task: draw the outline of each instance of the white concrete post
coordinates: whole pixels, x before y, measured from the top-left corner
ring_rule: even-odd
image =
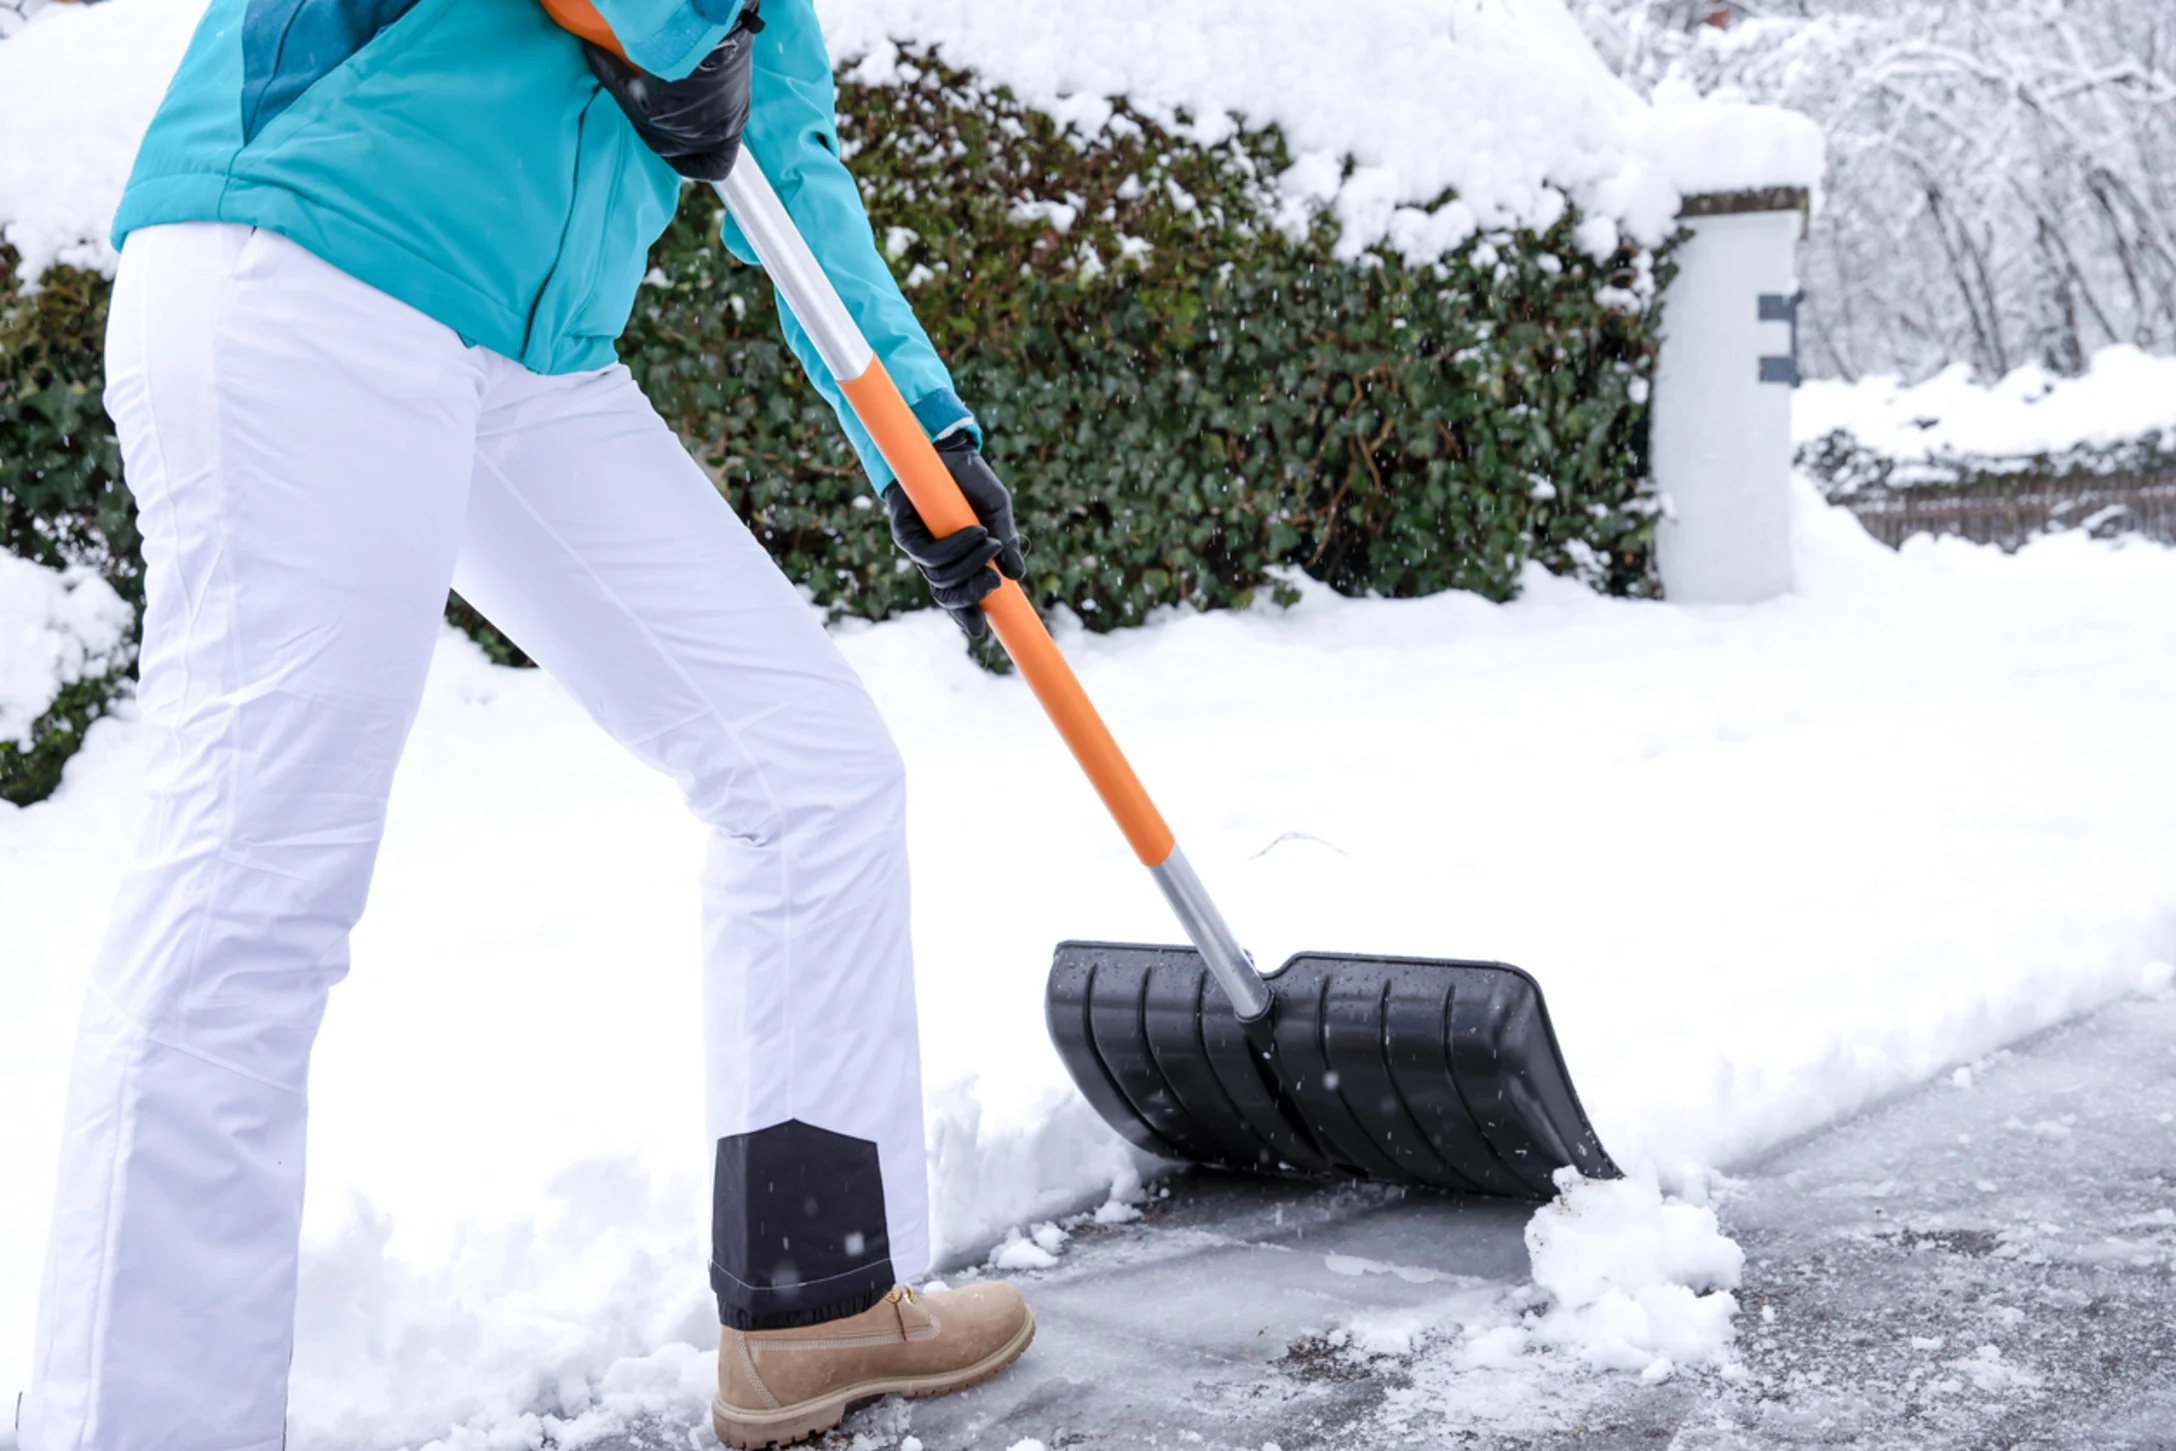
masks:
[[[1796,380],[1795,327],[1798,289],[1794,259],[1807,195],[1799,188],[1687,197],[1683,219],[1691,234],[1674,255],[1679,269],[1663,297],[1660,349],[1651,401],[1651,459],[1654,479],[1668,509],[1657,528],[1657,557],[1666,598],[1684,602],[1750,603],[1788,592],[1792,583],[1790,539],[1791,397]]]

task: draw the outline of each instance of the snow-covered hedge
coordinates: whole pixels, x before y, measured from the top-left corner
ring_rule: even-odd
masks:
[[[1621,594],[1647,589],[1651,508],[1644,489],[1644,387],[1652,350],[1654,255],[1565,207],[1549,228],[1475,233],[1439,260],[1411,267],[1384,246],[1340,263],[1347,233],[1326,209],[1292,212],[1266,181],[1290,168],[1281,133],[1240,127],[1206,143],[1121,105],[1091,123],[1061,124],[927,55],[895,60],[880,84],[842,78],[842,139],[917,307],[989,431],[989,453],[1017,487],[1037,594],[1101,630],[1139,621],[1156,606],[1240,604],[1290,566],[1352,593],[1409,595],[1456,587],[1507,598],[1529,559]],[[621,349],[651,394],[792,573],[836,611],[876,618],[926,602],[920,580],[903,572],[829,413],[779,346],[767,281],[731,263],[715,241],[715,200],[691,191]],[[1458,201],[1415,210],[1423,225]]]
[[[1908,387],[1892,374],[1848,383],[1832,380],[1809,383],[1799,393],[1793,421],[1799,467],[1826,496],[1851,508],[1873,535],[1895,546],[1917,533],[1952,533],[2013,549],[2044,533],[2082,528],[2098,536],[2134,533],[2176,543],[2176,361],[2117,345],[2103,350],[2080,377],[2062,378],[2035,363],[1990,384],[1976,383],[1963,363]]]
[[[0,799],[24,805],[49,795],[87,728],[124,688],[133,653],[141,568],[132,505],[121,485],[118,451],[99,399],[102,376],[99,355],[108,289],[102,276],[62,268],[47,273],[47,286],[24,298],[15,288],[12,250],[0,250],[0,378]]]
[[[924,54],[841,74],[843,136],[900,273],[990,433],[990,452],[1018,489],[1038,597],[1104,629],[1139,620],[1157,606],[1243,604],[1290,566],[1352,592],[1407,596],[1456,586],[1506,598],[1530,559],[1620,594],[1648,589],[1651,507],[1645,488],[1643,403],[1652,350],[1656,254],[1559,198],[1547,226],[1484,228],[1456,196],[1399,209],[1401,235],[1460,239],[1434,260],[1411,261],[1385,235],[1355,254],[1329,188],[1315,203],[1296,203],[1278,180],[1296,168],[1280,131],[1152,117],[1121,104],[1066,124]],[[659,249],[622,354],[788,570],[836,613],[878,618],[927,603],[920,580],[904,571],[831,417],[779,342],[767,281],[729,261],[715,241],[714,200],[693,190]],[[0,301],[0,519],[10,549],[52,563],[89,560],[132,595],[138,563],[109,426],[97,407],[104,277],[55,261],[36,292]]]
[[[880,231],[1020,496],[1040,599],[1108,629],[1162,606],[1239,604],[1304,570],[1348,592],[1407,595],[1460,586],[1504,598],[1530,560],[1620,594],[1650,587],[1644,407],[1663,254],[1682,189],[1812,183],[1820,162],[1804,120],[1753,108],[1659,114],[1606,71],[1557,0],[1483,0],[1445,10],[1388,0],[1346,8],[1332,25],[1301,0],[1180,0],[1152,11],[1020,6],[1013,0],[818,0],[841,80],[841,125]],[[0,42],[0,134],[37,126],[41,145],[0,148],[0,267],[43,291],[0,298],[0,540],[46,564],[90,563],[135,598],[135,539],[99,394],[97,336],[114,257],[103,238],[135,147],[202,0],[113,0],[97,7],[49,7]],[[836,613],[878,617],[925,602],[921,583],[902,569],[832,421],[778,343],[767,284],[718,249],[709,195],[689,192],[622,349],[659,404],[791,573]]]
[[[59,783],[62,767],[80,744],[84,733],[124,689],[134,654],[135,611],[109,585],[86,567],[57,572],[7,553],[0,553],[0,680],[0,801],[24,804],[45,798]]]
[[[1962,363],[1914,386],[1888,374],[1852,382],[1809,382],[1798,395],[1793,424],[1800,464],[1831,498],[1903,492],[1985,493],[2123,479],[2139,484],[2176,482],[2176,358],[2156,357],[2120,344],[2100,351],[2082,375],[2066,379],[2035,363],[2019,368],[1992,384],[1977,383]]]

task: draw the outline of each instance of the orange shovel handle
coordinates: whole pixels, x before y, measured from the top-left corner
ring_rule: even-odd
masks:
[[[590,0],[542,0],[543,7],[554,21],[563,28],[586,40],[603,47],[625,58],[625,52],[608,25]]]
[[[1172,854],[1174,836],[1019,585],[1008,579],[980,605],[999,638],[1144,865],[1158,866]],[[872,358],[862,376],[840,383],[843,393],[931,531],[941,537],[980,522],[882,364]]]

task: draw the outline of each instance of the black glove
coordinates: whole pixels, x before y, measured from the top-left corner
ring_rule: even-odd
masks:
[[[688,77],[671,82],[633,66],[614,52],[591,42],[584,42],[592,71],[617,102],[644,142],[684,177],[711,182],[723,182],[733,167],[749,112],[753,35],[763,28],[756,0],[746,0],[733,29]]]
[[[937,452],[981,522],[940,539],[933,536],[900,483],[892,482],[882,494],[896,544],[928,579],[934,598],[971,638],[981,638],[989,627],[977,604],[1000,586],[999,574],[1017,581],[1025,576],[1025,560],[1015,527],[1010,494],[977,450],[972,436],[962,429],[937,442]]]

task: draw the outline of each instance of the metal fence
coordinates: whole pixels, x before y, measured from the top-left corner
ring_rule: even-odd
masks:
[[[1852,510],[1871,535],[1893,548],[1917,533],[1952,535],[2014,551],[2039,534],[2081,528],[2101,537],[2132,533],[2176,545],[2176,473],[2155,472],[2087,477],[2022,477],[1996,485],[1981,483],[1962,489],[1926,487],[1872,490],[1842,496],[1837,502]]]

